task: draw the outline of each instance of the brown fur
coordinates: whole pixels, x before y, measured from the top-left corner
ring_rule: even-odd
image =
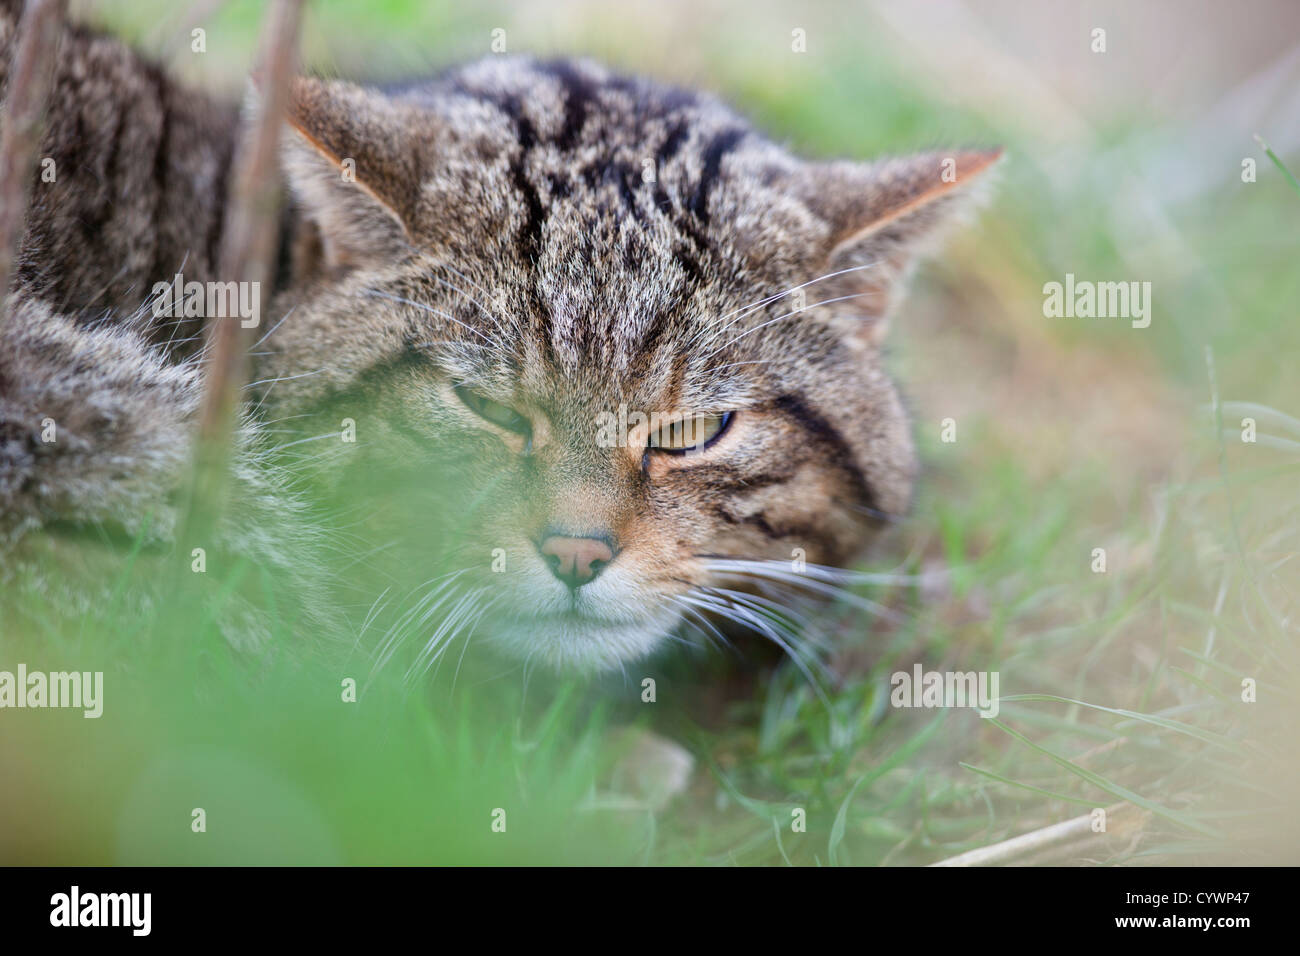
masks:
[[[942,179],[944,153],[876,163],[806,163],[787,154],[714,99],[611,73],[587,62],[490,58],[429,81],[382,93],[337,81],[297,80],[283,154],[285,178],[295,202],[284,245],[320,247],[320,259],[289,275],[266,315],[276,328],[261,347],[253,395],[260,420],[282,422],[278,468],[300,469],[304,448],[333,473],[335,488],[383,470],[427,476],[427,487],[459,489],[436,502],[421,501],[418,478],[400,500],[375,502],[372,527],[399,530],[413,509],[475,516],[461,546],[465,586],[481,600],[483,630],[507,651],[580,669],[606,668],[649,652],[681,619],[684,600],[726,579],[710,568],[710,556],[844,564],[857,554],[875,525],[907,508],[916,464],[904,410],[881,362],[880,343],[898,284],[919,243],[930,237],[995,153],[956,152],[957,183]],[[193,195],[214,195],[233,141],[233,111],[171,89],[120,46],[73,33],[74,62],[102,59],[102,85],[60,75],[50,147],[66,157],[61,204],[36,204],[23,251],[22,294],[49,302],[68,319],[48,317],[58,329],[101,308],[125,314],[141,306],[143,285],[168,280],[183,259],[187,279],[209,273],[221,203],[193,203]],[[643,431],[618,448],[599,442],[597,421],[622,406],[637,412],[733,413],[728,431],[698,455],[674,456],[647,449]],[[605,536],[618,555],[596,582],[571,593],[549,575],[537,544],[547,534]],[[132,425],[114,434],[123,451],[123,488],[165,490],[175,479],[176,434],[164,470],[144,441],[131,467]],[[532,441],[484,421],[457,398],[452,386],[465,386],[529,419]],[[164,166],[158,180],[127,189],[124,132]],[[41,402],[6,395],[0,370],[0,426],[29,429]],[[157,404],[170,427],[183,429],[191,413],[193,373],[176,371],[185,399]],[[53,362],[119,363],[103,344],[70,340]],[[130,359],[165,377],[169,359],[142,343],[166,341],[161,329],[146,327]],[[337,430],[344,416],[357,422],[357,446],[289,444]],[[185,121],[195,132],[184,152],[162,160],[160,132]],[[108,170],[102,191],[89,193],[76,172],[90,161]],[[71,220],[94,214],[106,224],[89,249]],[[9,376],[58,380],[34,358]],[[12,490],[5,509],[34,514],[41,509]],[[98,145],[77,134],[90,120],[108,127]],[[68,466],[34,479],[76,485]],[[495,552],[505,553],[506,577],[488,571]],[[407,542],[402,551],[417,556],[438,544]],[[139,110],[160,89],[160,113]],[[19,474],[0,456],[0,478]],[[77,499],[65,486],[49,500]]]

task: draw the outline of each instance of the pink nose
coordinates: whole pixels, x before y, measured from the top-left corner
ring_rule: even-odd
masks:
[[[555,576],[570,588],[575,590],[593,580],[614,557],[614,552],[609,542],[600,538],[551,535],[542,541],[538,549]]]

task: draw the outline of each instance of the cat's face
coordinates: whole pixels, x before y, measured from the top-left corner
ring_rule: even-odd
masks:
[[[388,509],[393,528],[425,507],[437,540],[401,542],[413,562],[454,540],[456,558],[439,600],[465,602],[460,616],[506,652],[564,669],[604,670],[645,656],[686,617],[698,623],[752,572],[787,577],[813,564],[841,564],[859,551],[875,523],[906,508],[915,464],[905,414],[879,359],[883,313],[908,240],[931,225],[947,191],[940,157],[876,167],[802,165],[756,135],[716,103],[607,75],[591,66],[493,60],[392,98],[318,83],[298,89],[294,124],[306,137],[289,146],[289,179],[323,235],[324,265],[269,343],[270,403],[320,433],[354,409],[357,440],[333,456],[356,475],[383,468],[409,477]],[[963,173],[990,160],[965,153]]]

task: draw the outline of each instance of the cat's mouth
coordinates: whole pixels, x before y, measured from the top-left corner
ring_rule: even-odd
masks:
[[[619,618],[575,607],[564,611],[539,615],[532,619],[532,623],[543,628],[549,626],[595,629],[625,627],[629,622],[625,619]]]
[[[593,673],[610,670],[645,657],[659,647],[676,624],[678,615],[669,605],[657,612],[617,616],[592,608],[572,607],[562,610],[490,622],[486,628],[488,640],[500,651],[517,658],[545,663],[558,671]]]

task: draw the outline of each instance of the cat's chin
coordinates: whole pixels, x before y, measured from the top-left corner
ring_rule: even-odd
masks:
[[[660,619],[648,618],[638,621],[612,621],[572,614],[560,614],[487,624],[485,638],[502,654],[531,662],[539,662],[562,674],[594,675],[615,670],[646,657],[661,645],[676,624],[676,616],[670,613]]]

